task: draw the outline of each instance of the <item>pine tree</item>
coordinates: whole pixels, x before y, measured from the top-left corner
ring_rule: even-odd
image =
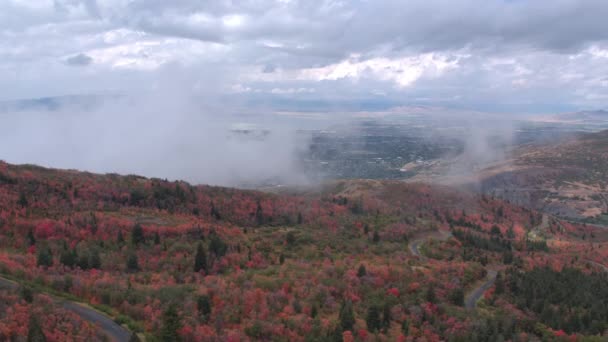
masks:
[[[133,228],[132,232],[131,233],[131,240],[132,244],[137,246],[138,245],[145,242],[145,239],[142,226],[140,224],[136,224]]]
[[[453,290],[450,294],[450,298],[451,302],[455,305],[462,306],[464,305],[464,292],[462,288],[458,287]]]
[[[262,207],[260,201],[258,201],[255,215],[257,225],[259,226],[264,224],[264,216]]]
[[[175,304],[170,304],[168,308],[163,312],[162,319],[162,326],[160,335],[162,341],[167,342],[171,342],[182,341],[178,333],[178,332],[182,325],[180,317]]]
[[[380,241],[380,237],[378,232],[376,229],[373,234],[373,239],[371,240],[375,243],[378,243]]]
[[[380,316],[380,311],[378,307],[374,305],[373,305],[368,308],[368,310],[366,318],[367,329],[372,332],[375,332],[381,329],[382,324]]]
[[[127,271],[131,272],[135,272],[139,271],[138,259],[136,254],[134,253],[132,253],[128,256],[127,261]]]
[[[18,203],[18,205],[22,207],[22,208],[26,208],[28,205],[28,201],[24,193],[22,191],[19,196]]]
[[[343,332],[347,330],[352,331],[353,327],[355,323],[355,318],[353,310],[351,301],[346,301],[342,303],[342,305],[339,314],[340,326]]]
[[[46,338],[37,317],[31,314],[28,327],[28,331],[27,342],[46,342]]]
[[[366,269],[364,265],[362,263],[359,267],[357,274],[358,277],[362,277],[366,275]]]
[[[199,315],[206,321],[211,313],[211,302],[209,296],[205,295],[203,295],[198,297],[197,302],[197,307]]]
[[[68,249],[67,245],[64,240],[62,251],[60,255],[60,263],[67,267],[71,268],[75,268],[78,258],[78,257],[76,249]]]
[[[198,242],[197,249],[195,257],[194,270],[195,272],[199,272],[203,269],[207,274],[207,256],[203,246],[202,243]]]
[[[387,303],[386,302],[383,308],[382,325],[382,326],[384,330],[388,330],[386,329],[390,328],[390,324],[392,319],[391,310],[391,306]]]
[[[99,253],[97,249],[93,249],[91,252],[89,262],[89,267],[92,269],[101,269],[101,259]]]
[[[122,231],[118,231],[117,238],[117,242],[120,246],[121,245],[124,243],[124,237],[122,233]]]
[[[425,297],[427,302],[434,303],[435,303],[436,299],[435,291],[434,290],[434,286],[431,284],[428,288]]]
[[[159,245],[160,243],[160,236],[158,232],[155,232],[154,239],[154,243],[155,245]]]
[[[30,229],[27,234],[27,241],[29,246],[32,246],[36,244],[36,240],[32,229]]]
[[[37,266],[49,267],[53,265],[53,258],[52,253],[49,247],[45,245],[39,249],[37,257]]]

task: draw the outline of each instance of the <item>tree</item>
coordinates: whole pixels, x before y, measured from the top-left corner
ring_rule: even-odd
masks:
[[[359,267],[357,274],[358,277],[362,277],[366,275],[366,269],[364,265],[362,263]]]
[[[89,266],[90,268],[95,269],[101,269],[101,259],[99,253],[97,249],[93,249],[90,255]]]
[[[32,229],[29,229],[27,235],[27,241],[29,246],[32,246],[36,244],[36,240]]]
[[[377,305],[373,305],[368,308],[368,310],[366,318],[367,329],[372,332],[375,332],[381,329],[382,325],[380,314],[380,310]]]
[[[380,237],[378,232],[376,229],[373,234],[373,236],[372,240],[374,243],[378,243],[380,241]]]
[[[291,247],[295,245],[296,243],[296,236],[294,231],[289,231],[286,235],[286,241],[287,245]]]
[[[390,325],[392,318],[391,311],[391,307],[389,303],[385,303],[384,308],[383,306],[382,325],[383,329],[387,330],[390,326]]]
[[[300,225],[303,223],[303,217],[301,213],[302,212],[298,212],[297,219],[297,224]]]
[[[77,252],[76,249],[68,249],[67,244],[64,242],[62,251],[60,255],[60,263],[67,267],[72,268],[74,268],[77,262],[78,258]]]
[[[454,305],[463,306],[464,304],[464,292],[462,288],[458,287],[453,290],[450,294],[450,300]]]
[[[209,317],[212,311],[210,299],[208,295],[203,295],[198,297],[197,302],[197,307],[199,315],[206,321]]]
[[[133,252],[128,256],[127,261],[127,271],[131,272],[135,272],[139,271],[138,259],[136,254]]]
[[[180,341],[181,339],[178,332],[182,325],[180,317],[175,304],[170,304],[168,308],[163,312],[162,319],[162,326],[160,335],[161,341],[170,342]]]
[[[28,205],[28,201],[24,193],[22,191],[19,196],[18,202],[17,202],[19,206],[23,207],[21,208],[26,208]]]
[[[435,293],[434,286],[431,284],[428,288],[426,293],[425,296],[426,301],[431,303],[435,303],[436,299],[436,295]]]
[[[138,245],[145,242],[145,239],[142,226],[140,224],[136,224],[133,228],[131,234],[131,240],[132,244],[137,246]]]
[[[27,286],[21,286],[20,289],[20,297],[25,301],[28,303],[32,303],[33,301],[33,293],[32,288],[31,288]]]
[[[117,242],[120,246],[121,245],[124,243],[124,237],[122,233],[122,231],[118,231],[117,238]]]
[[[38,319],[35,315],[31,315],[30,318],[29,322],[28,331],[27,341],[30,342],[46,342],[46,338],[43,331]]]
[[[50,249],[46,244],[39,249],[37,257],[37,266],[49,267],[53,265],[53,258],[52,253]]]
[[[342,303],[339,314],[340,326],[343,332],[347,330],[352,331],[353,327],[355,323],[355,318],[353,310],[351,301],[346,301]]]
[[[160,236],[158,232],[155,232],[154,239],[154,243],[155,245],[159,245],[160,243]]]
[[[212,235],[211,233],[209,248],[210,250],[215,256],[220,257],[226,254],[227,249],[227,245],[225,243],[217,234],[218,233],[213,233]]]
[[[257,204],[257,206],[255,216],[257,225],[259,226],[264,224],[264,216],[262,207],[260,202],[258,199]]]
[[[197,246],[197,249],[195,257],[194,270],[195,272],[199,272],[203,269],[207,274],[207,256],[203,246],[201,242],[199,242]]]

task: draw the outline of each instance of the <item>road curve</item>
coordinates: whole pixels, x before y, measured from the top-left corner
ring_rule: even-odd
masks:
[[[99,327],[102,332],[112,341],[119,342],[128,342],[131,336],[131,332],[115,322],[109,317],[104,314],[77,302],[58,299],[54,299],[61,303],[64,308],[73,312],[79,316],[84,320],[89,322]],[[18,290],[20,285],[18,283],[8,279],[0,277],[0,288],[3,288],[11,290]]]
[[[427,239],[431,238],[435,238],[441,241],[444,241],[448,239],[452,236],[451,232],[443,231],[433,232],[424,235],[421,237],[411,241],[408,247],[410,251],[413,255],[418,257],[423,260],[428,259],[423,255],[422,255],[419,248]]]
[[[465,300],[465,307],[469,309],[474,309],[478,301],[483,295],[494,283],[496,279],[497,274],[497,270],[488,270],[487,280],[485,281],[476,288],[469,293]]]

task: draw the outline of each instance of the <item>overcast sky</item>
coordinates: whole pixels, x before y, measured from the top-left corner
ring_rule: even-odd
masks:
[[[0,100],[73,94],[145,92],[154,89],[169,76],[181,75],[192,92],[213,90],[214,95],[232,94],[265,100],[288,99],[339,101],[373,100],[466,107],[488,110],[510,108],[519,110],[542,111],[578,108],[605,108],[608,93],[608,0],[396,0],[345,1],[247,0],[239,1],[191,0],[2,0],[0,6]]]

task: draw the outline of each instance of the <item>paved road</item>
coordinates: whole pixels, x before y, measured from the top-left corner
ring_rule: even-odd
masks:
[[[97,311],[75,302],[67,301],[63,302],[64,308],[73,312],[80,316],[84,320],[96,325],[113,341],[121,342],[125,342],[129,341],[131,334],[128,330],[121,326],[105,315]]]
[[[106,315],[76,302],[63,300],[59,299],[55,299],[56,301],[61,302],[64,308],[73,312],[80,316],[82,319],[98,326],[105,335],[110,338],[111,341],[122,342],[128,342],[132,333],[125,328],[119,325]],[[8,279],[0,277],[0,288],[4,288],[12,290],[17,290],[21,286],[17,283]]]
[[[430,238],[434,238],[439,240],[444,241],[448,239],[452,236],[451,232],[443,231],[433,232],[424,235],[410,242],[409,247],[411,253],[416,256],[423,260],[428,260],[425,256],[420,253],[420,247],[424,242]]]
[[[597,262],[590,259],[584,259],[588,262],[600,268],[605,272],[608,272],[608,266],[606,266],[602,264]]]
[[[468,295],[465,300],[465,307],[469,309],[474,309],[478,301],[483,295],[494,283],[496,279],[497,274],[497,270],[488,270],[487,280],[485,281],[472,291]]]

